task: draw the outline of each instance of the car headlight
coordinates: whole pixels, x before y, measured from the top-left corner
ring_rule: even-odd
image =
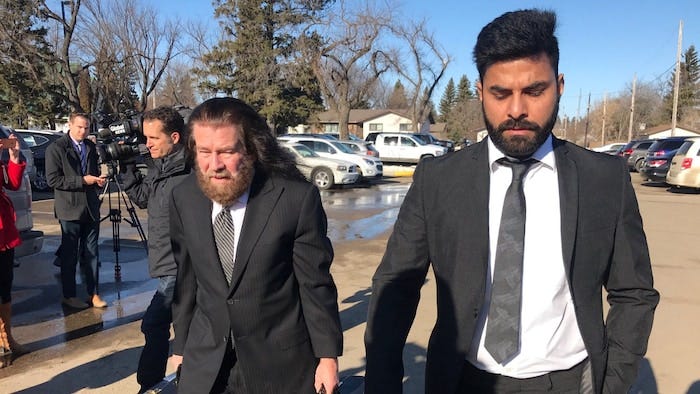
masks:
[[[374,165],[374,161],[369,159],[363,159],[366,163],[366,164],[370,165]]]
[[[338,165],[337,168],[338,171],[345,171],[347,170],[347,166],[343,165]]]

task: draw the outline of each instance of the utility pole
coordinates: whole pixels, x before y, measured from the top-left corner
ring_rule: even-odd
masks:
[[[588,134],[590,118],[590,106],[591,94],[589,91],[587,106],[586,119],[584,135],[584,147],[588,148]]]
[[[607,95],[607,91],[604,95],[603,108],[602,124],[601,133],[601,146],[605,145],[606,139],[605,127],[606,125],[606,113]]]
[[[578,99],[578,103],[577,107],[576,118],[574,124],[574,141],[575,143],[578,138],[577,134],[578,130],[578,123],[580,120],[580,111],[581,99],[582,91],[580,88]]]
[[[674,81],[673,103],[672,118],[671,132],[671,136],[675,136],[675,132],[677,123],[678,105],[678,101],[680,82],[680,71],[681,73],[680,64],[681,52],[682,34],[683,22],[681,19],[679,25],[678,41],[675,76]]]
[[[635,104],[636,86],[636,78],[637,80],[636,73],[634,75],[632,90],[631,102],[630,111],[630,118],[628,130],[628,142],[632,140],[632,136],[634,120],[634,108]]]

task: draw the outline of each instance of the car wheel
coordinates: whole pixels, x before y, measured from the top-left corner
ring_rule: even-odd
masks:
[[[321,167],[313,171],[311,179],[316,186],[321,190],[326,190],[331,188],[334,184],[334,177],[332,172],[330,169]]]
[[[33,182],[32,180],[32,185],[34,190],[42,192],[50,190],[46,178],[45,170],[37,168],[35,176]]]
[[[637,172],[641,172],[640,171],[644,165],[644,161],[645,162],[643,158],[639,158],[635,163],[634,167]]]

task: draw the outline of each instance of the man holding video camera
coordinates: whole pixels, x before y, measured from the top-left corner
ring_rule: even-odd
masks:
[[[142,351],[137,371],[137,380],[141,387],[141,394],[164,378],[169,350],[170,325],[172,321],[171,306],[173,299],[177,267],[172,254],[169,230],[169,201],[172,190],[190,171],[191,167],[187,159],[185,145],[186,135],[183,117],[172,107],[160,107],[144,113],[142,130],[146,140],[146,146],[153,160],[147,160],[148,170],[146,177],[138,171],[134,162],[126,163],[122,159],[121,166],[122,183],[125,191],[133,203],[141,208],[148,208],[148,254],[150,275],[159,280],[158,287],[142,319],[141,329],[145,337],[145,345]]]

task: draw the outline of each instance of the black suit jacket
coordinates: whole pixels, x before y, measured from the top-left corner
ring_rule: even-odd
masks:
[[[100,220],[100,214],[99,185],[84,185],[83,180],[83,175],[88,175],[100,176],[100,171],[98,161],[98,154],[94,143],[87,139],[83,140],[87,153],[87,174],[82,174],[80,157],[68,133],[59,138],[46,149],[45,158],[46,175],[48,185],[54,189],[55,205],[54,209],[56,217],[60,220]]]
[[[174,353],[184,355],[178,393],[202,393],[209,392],[220,368],[230,336],[234,336],[237,359],[242,370],[247,390],[251,393],[312,393],[315,369],[319,358],[339,356],[342,352],[342,337],[337,302],[337,291],[329,270],[333,255],[331,244],[326,235],[327,225],[318,190],[306,182],[266,176],[258,170],[251,187],[230,286],[226,282],[217,254],[211,221],[212,203],[201,191],[197,183],[196,174],[192,174],[174,189],[170,206],[171,232],[173,251],[178,268],[174,317],[175,338]]]
[[[441,158],[421,162],[414,176],[414,182],[405,198],[383,259],[374,277],[365,341],[367,354],[366,393],[400,393],[403,373],[402,350],[416,311],[420,290],[431,262],[436,277],[438,318],[428,345],[426,393],[451,393],[455,391],[474,333],[478,315],[484,299],[489,249],[489,175],[487,141]],[[647,245],[637,202],[626,165],[617,157],[591,152],[570,143],[553,139],[559,182],[563,259],[571,289],[580,331],[590,358],[595,392],[625,393],[636,377],[638,364],[645,351],[659,294],[654,290]],[[607,290],[610,309],[605,323],[601,298],[602,286]]]

